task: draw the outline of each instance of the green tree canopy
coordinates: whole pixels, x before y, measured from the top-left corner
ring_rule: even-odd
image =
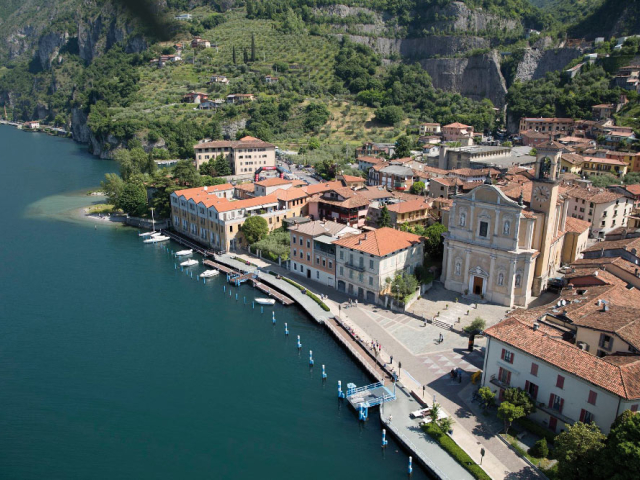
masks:
[[[504,399],[509,402],[516,406],[522,407],[525,414],[525,416],[535,412],[535,405],[532,399],[526,392],[519,388],[507,388],[504,393]]]
[[[410,189],[410,193],[414,194],[421,195],[424,193],[425,187],[425,183],[421,181],[418,181],[413,183]]]
[[[503,401],[498,408],[498,417],[504,421],[504,429],[505,433],[508,431],[513,421],[526,415],[523,408],[515,405],[507,401]]]
[[[201,183],[200,175],[193,164],[191,160],[180,160],[173,168],[173,177],[177,184],[193,187],[198,187]]]
[[[627,411],[618,418],[612,427],[607,439],[606,447],[602,452],[600,456],[600,469],[602,476],[614,480],[631,480],[637,478],[640,467],[640,415]],[[615,465],[616,469],[612,470],[610,465]]]
[[[388,125],[394,125],[399,122],[403,120],[405,115],[403,109],[399,106],[395,106],[391,105],[378,108],[375,112],[375,119],[381,123]]]
[[[425,242],[425,252],[431,259],[438,259],[442,258],[444,247],[444,239],[441,235],[447,231],[447,229],[442,223],[435,223],[424,230]]]
[[[113,205],[117,205],[120,197],[124,188],[125,184],[121,177],[114,173],[106,173],[105,176],[105,180],[101,182],[101,186],[102,190],[108,198],[109,203]]]
[[[147,200],[146,189],[142,184],[135,182],[129,182],[124,185],[121,194],[118,200],[116,207],[131,215],[136,216],[143,215],[147,210]]]
[[[240,228],[248,244],[252,245],[267,236],[269,232],[268,223],[262,216],[255,215],[248,218]]]
[[[392,158],[405,158],[411,155],[410,149],[412,145],[411,139],[405,135],[398,138],[395,144],[395,150]]]
[[[377,222],[379,228],[386,227],[391,227],[391,217],[388,209],[386,205],[383,205],[382,209],[381,210],[379,218]]]
[[[232,173],[231,167],[229,162],[227,158],[222,154],[221,154],[216,157],[215,162],[215,172],[217,176],[222,176],[231,175]]]
[[[558,469],[559,478],[565,480],[591,478],[600,455],[601,450],[605,447],[605,437],[595,423],[586,424],[582,422],[577,422],[573,425],[569,425],[566,430],[558,435],[554,441],[555,451],[555,456],[558,460],[559,464]]]

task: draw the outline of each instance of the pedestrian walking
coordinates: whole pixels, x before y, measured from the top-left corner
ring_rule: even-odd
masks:
[[[394,364],[393,363],[393,355],[390,355],[390,365]]]

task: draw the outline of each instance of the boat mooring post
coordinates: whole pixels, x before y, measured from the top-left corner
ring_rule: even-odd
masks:
[[[246,296],[244,296],[243,299],[244,304],[246,305]]]
[[[325,369],[325,365],[323,363],[322,368],[322,379],[325,380],[326,380],[327,376]]]
[[[272,318],[272,324],[274,325],[276,324],[276,320],[275,313],[273,313]]]
[[[300,350],[302,346],[301,342],[300,341],[300,335],[298,335],[297,338],[297,348]]]
[[[223,292],[226,292],[226,285],[223,285]]]
[[[309,365],[311,368],[314,364],[313,355],[312,357],[312,352],[310,349],[309,354]]]
[[[408,473],[410,475],[411,475],[413,470],[412,465],[412,458],[413,457],[409,456]]]
[[[238,299],[238,293],[236,293],[235,296],[236,302]]]
[[[341,382],[342,381],[338,380],[338,398],[340,399],[344,399],[345,397],[345,395],[343,391],[342,390],[341,386]]]
[[[263,312],[263,306],[261,306],[261,315]]]
[[[255,309],[255,302],[252,302],[252,308]]]
[[[289,331],[288,328],[287,323],[284,324],[285,328],[285,336],[288,336],[289,335]]]
[[[174,269],[177,270],[177,263],[174,263]]]
[[[388,441],[386,439],[386,429],[382,429],[382,446],[383,448],[387,446],[388,445]]]

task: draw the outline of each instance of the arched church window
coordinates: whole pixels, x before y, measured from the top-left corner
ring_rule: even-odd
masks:
[[[466,213],[461,211],[459,221],[459,226],[461,227],[465,227],[466,225]]]
[[[511,222],[508,220],[507,219],[504,223],[503,232],[504,235],[510,235],[510,228]]]
[[[498,286],[502,286],[504,283],[504,273],[499,273],[497,280],[497,284]]]
[[[521,274],[516,274],[515,281],[515,286],[520,286],[521,284]]]

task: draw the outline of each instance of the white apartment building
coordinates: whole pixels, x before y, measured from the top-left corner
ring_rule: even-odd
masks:
[[[593,187],[576,186],[564,192],[563,196],[568,200],[567,214],[572,217],[591,222],[590,235],[594,237],[603,237],[608,232],[619,227],[626,227],[628,218],[633,208],[633,199],[627,197],[623,194],[611,190]]]
[[[342,238],[333,242],[336,247],[336,288],[340,291],[344,292],[371,303],[381,303],[385,301],[382,296],[388,293],[389,285],[386,281],[387,278],[393,279],[397,272],[404,272],[408,274],[414,274],[417,267],[422,265],[424,252],[423,248],[422,237],[412,234],[385,227],[376,230]]]

